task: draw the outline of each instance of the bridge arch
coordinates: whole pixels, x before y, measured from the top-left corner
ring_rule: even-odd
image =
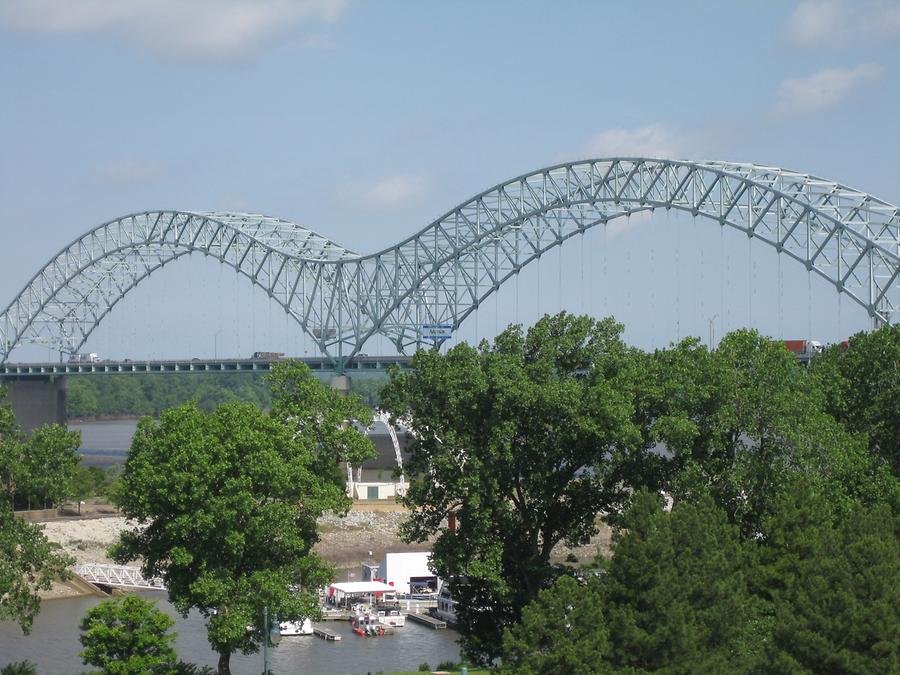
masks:
[[[741,231],[806,266],[865,308],[876,323],[897,321],[900,304],[900,211],[896,206],[844,185],[804,173],[757,165],[709,161],[697,162],[642,158],[614,158],[565,163],[524,174],[482,192],[393,247],[367,256],[358,255],[299,225],[261,216],[184,212],[144,212],[113,221],[75,241],[42,269],[0,317],[0,364],[17,343],[43,342],[65,351],[75,351],[116,302],[145,277],[185,252],[199,251],[237,269],[268,292],[330,356],[353,357],[376,332],[385,335],[402,351],[420,342],[423,323],[458,325],[504,282],[552,248],[589,229],[638,212],[660,208],[681,210]],[[139,266],[128,256],[140,256]]]
[[[19,343],[44,344],[63,353],[76,353],[93,331],[126,294],[158,270],[183,256],[196,253],[214,257],[265,290],[301,327],[312,335],[308,325],[310,316],[301,314],[291,302],[296,296],[295,279],[302,276],[308,266],[318,267],[322,261],[355,254],[308,229],[290,222],[253,214],[146,211],[125,216],[96,227],[66,246],[33,277],[0,317],[0,363],[5,362],[11,350]]]

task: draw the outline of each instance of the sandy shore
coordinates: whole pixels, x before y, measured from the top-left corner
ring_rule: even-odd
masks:
[[[338,578],[343,578],[349,570],[358,570],[362,562],[369,559],[381,560],[386,552],[419,551],[430,549],[430,543],[406,544],[398,537],[398,528],[406,513],[401,507],[378,505],[378,510],[373,510],[367,505],[361,505],[342,519],[328,514],[319,520],[320,541],[313,550],[336,566]],[[74,519],[53,521],[41,524],[49,540],[60,544],[65,552],[73,557],[77,563],[112,563],[107,554],[108,547],[115,542],[119,534],[127,525],[126,518],[114,516],[98,518]],[[609,552],[610,532],[604,527],[590,544],[575,549],[559,546],[554,552],[554,560],[562,561],[572,554],[581,562],[590,562],[597,554],[605,555]],[[80,594],[64,584],[55,584],[53,589],[41,596],[48,599]]]

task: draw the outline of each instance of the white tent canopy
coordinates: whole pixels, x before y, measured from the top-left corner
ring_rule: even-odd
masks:
[[[392,592],[396,591],[395,587],[381,582],[373,581],[361,581],[357,582],[345,582],[333,583],[328,587],[345,594],[362,594],[386,592]]]

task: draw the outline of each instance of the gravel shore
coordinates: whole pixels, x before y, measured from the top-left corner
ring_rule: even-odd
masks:
[[[431,542],[408,544],[401,541],[398,535],[399,525],[407,512],[399,506],[378,504],[376,510],[369,505],[361,504],[342,518],[329,514],[319,520],[320,540],[313,550],[336,566],[338,579],[346,578],[349,571],[358,571],[362,562],[371,559],[380,561],[387,552],[419,551],[430,550]],[[106,551],[127,525],[126,519],[119,516],[60,520],[43,523],[44,531],[49,540],[60,544],[65,552],[73,557],[77,563],[111,563]],[[559,546],[554,552],[554,559],[561,562],[572,554],[580,563],[590,562],[597,554],[605,555],[609,552],[610,532],[605,526],[591,543],[575,549]],[[53,589],[41,596],[48,599],[73,595],[78,593],[64,584],[55,584]]]

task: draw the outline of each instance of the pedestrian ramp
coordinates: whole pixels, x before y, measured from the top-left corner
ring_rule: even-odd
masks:
[[[139,567],[135,567],[103,563],[84,563],[75,566],[74,571],[79,577],[91,583],[119,588],[146,589],[166,589],[163,580],[157,577],[150,579],[144,578]]]

